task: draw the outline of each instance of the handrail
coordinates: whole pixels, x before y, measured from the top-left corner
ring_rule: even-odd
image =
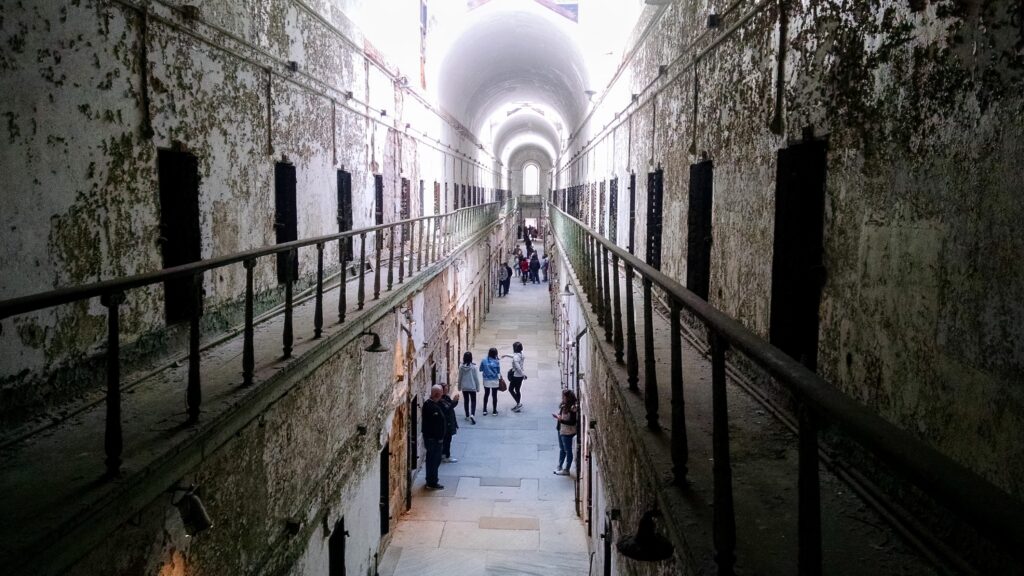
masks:
[[[728,462],[728,426],[717,420],[725,417],[725,349],[734,347],[792,391],[802,403],[800,422],[801,563],[820,561],[820,525],[807,541],[803,533],[805,521],[815,521],[805,515],[805,498],[815,499],[807,514],[820,516],[817,481],[817,427],[814,416],[825,416],[890,466],[971,525],[1013,557],[1024,558],[1024,504],[928,444],[886,420],[842,392],[833,385],[663,273],[591,229],[587,225],[549,201],[548,208],[556,235],[564,238],[570,260],[577,271],[600,324],[606,326],[606,340],[615,344],[617,358],[622,361],[621,313],[619,309],[618,260],[624,264],[627,286],[627,324],[632,333],[635,329],[632,314],[632,273],[637,273],[644,279],[646,328],[650,326],[650,285],[656,285],[667,294],[672,316],[673,459],[679,485],[686,475],[686,443],[684,434],[678,447],[675,435],[685,415],[675,413],[677,397],[682,407],[681,355],[677,354],[680,308],[685,308],[708,327],[712,346],[715,446],[716,462],[721,456]],[[734,523],[733,518],[719,518],[721,507],[731,516],[731,477],[720,487],[716,465],[715,514],[716,529],[715,542],[719,547],[718,523]],[[657,382],[645,382],[648,419],[657,430]],[[631,387],[637,375],[635,333],[629,344]],[[804,559],[807,546],[817,546],[817,558]],[[719,507],[720,490],[728,490],[729,504]],[[612,259],[614,286],[609,288],[608,256]],[[729,557],[733,552],[727,543],[717,556]],[[615,290],[614,313],[608,304],[609,290]],[[813,481],[813,490],[805,492],[805,482]],[[649,348],[646,360],[651,360],[653,348]]]
[[[324,249],[328,242],[339,241],[339,261],[343,274],[349,261],[359,263],[355,309],[362,310],[367,299],[378,300],[382,291],[390,292],[395,285],[441,261],[480,231],[516,210],[515,198],[469,206],[448,213],[415,218],[349,231],[283,243],[133,276],[51,291],[0,301],[0,319],[99,296],[107,310],[107,345],[104,353],[106,365],[106,411],[104,448],[107,477],[116,478],[120,472],[123,441],[121,414],[120,308],[127,290],[178,279],[190,278],[188,369],[186,404],[189,423],[198,422],[202,402],[200,350],[203,275],[207,271],[238,263],[244,264],[246,278],[242,360],[242,386],[253,385],[255,368],[254,325],[254,269],[258,258],[285,254],[283,270],[284,298],[282,336],[283,358],[290,358],[293,347],[293,285],[296,279],[295,262],[299,248],[315,246],[317,250],[313,323],[313,340],[322,337],[324,322]],[[344,273],[338,288],[337,324],[344,324],[348,310],[347,283]],[[375,234],[374,253],[367,255],[367,235],[396,229],[402,230],[397,249],[395,234],[389,234],[387,248],[382,237]],[[372,297],[368,294],[366,265],[375,260],[372,276]],[[358,255],[347,254],[353,247],[349,241],[357,235],[361,240]],[[382,286],[382,267],[386,267],[386,285]]]
[[[449,213],[425,216],[349,231],[287,242],[258,248],[145,273],[67,288],[62,288],[4,300],[0,300],[0,319],[103,295],[192,276],[194,274],[261,257],[283,253],[296,249],[354,237],[419,222],[446,217],[483,206],[501,205],[505,202],[492,202],[457,209]]]

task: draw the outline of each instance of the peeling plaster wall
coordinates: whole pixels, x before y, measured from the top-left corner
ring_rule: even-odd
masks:
[[[476,150],[452,127],[419,100],[395,86],[393,79],[325,24],[325,20],[361,47],[367,42],[346,13],[362,9],[362,3],[322,0],[308,5],[290,0],[217,1],[200,3],[198,20],[183,16],[180,0],[152,2],[147,25],[136,3],[86,0],[70,3],[36,2],[5,3],[0,9],[0,88],[7,96],[0,105],[4,128],[0,170],[5,176],[1,255],[0,300],[161,269],[156,150],[181,144],[199,160],[201,253],[205,259],[274,244],[274,163],[286,159],[297,167],[298,238],[336,232],[337,169],[352,172],[355,228],[373,225],[373,173],[385,174],[385,221],[397,220],[400,177],[411,179],[411,215],[420,215],[418,179],[432,195],[433,180],[494,186],[499,176],[448,154],[448,149]],[[0,421],[14,421],[97,389],[102,383],[102,355],[106,334],[106,309],[95,299],[4,320],[0,345]],[[127,372],[137,358],[164,355],[187,335],[182,325],[165,329],[162,286],[131,290],[121,312],[121,337]],[[204,334],[238,322],[245,280],[244,267],[235,264],[204,275]],[[255,269],[258,310],[281,300],[274,258],[262,258]],[[300,286],[315,274],[316,252],[311,248],[299,252]],[[418,3],[395,19],[418,24]],[[325,250],[326,263],[338,262],[336,243]],[[298,72],[287,71],[286,61],[298,62]],[[470,155],[483,164],[490,159],[481,153]],[[148,88],[149,106],[144,106],[143,87]],[[147,70],[143,81],[143,48]]]
[[[618,239],[627,245],[628,172],[637,172],[637,255],[644,255],[647,172],[660,165],[665,171],[663,270],[685,284],[688,166],[706,155],[715,165],[710,301],[766,338],[770,316],[777,150],[801,139],[805,128],[812,125],[815,137],[828,139],[825,227],[826,281],[820,309],[819,372],[846,392],[1015,495],[1024,495],[1024,392],[1019,381],[1024,369],[1024,241],[1017,224],[1024,218],[1024,197],[1020,193],[1024,152],[1024,12],[1019,2],[912,2],[821,0],[786,3],[785,51],[780,54],[780,3],[741,2],[727,12],[728,1],[673,2],[629,63],[614,93],[638,93],[638,101],[627,108],[629,96],[605,102],[597,117],[622,116],[606,130],[587,125],[559,172],[559,187],[620,177]],[[645,90],[662,65],[678,59],[664,78]],[[723,14],[719,28],[707,29],[708,14]]]

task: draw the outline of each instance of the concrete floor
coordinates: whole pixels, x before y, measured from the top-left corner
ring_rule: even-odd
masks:
[[[424,470],[418,470],[411,508],[398,522],[379,571],[382,576],[475,575],[573,575],[589,573],[589,556],[585,527],[575,513],[575,477],[554,476],[558,453],[555,425],[551,413],[557,409],[560,397],[558,358],[546,283],[523,285],[514,277],[509,296],[495,300],[472,349],[475,362],[485,357],[488,347],[497,347],[500,354],[510,354],[513,341],[523,342],[527,379],[523,384],[523,409],[518,414],[510,410],[515,403],[507,392],[499,394],[498,415],[483,416],[482,391],[477,397],[476,426],[465,420],[462,405],[457,407],[460,428],[452,443],[452,455],[459,462],[440,465],[441,492],[424,489]],[[509,359],[503,359],[503,374],[511,367]]]

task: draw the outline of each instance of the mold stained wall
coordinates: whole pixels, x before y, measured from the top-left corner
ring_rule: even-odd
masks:
[[[297,169],[298,237],[303,238],[335,232],[337,169],[352,172],[354,227],[373,225],[373,173],[385,174],[385,221],[397,218],[400,177],[411,179],[411,214],[420,215],[418,180],[494,185],[496,176],[480,168],[470,170],[436,148],[478,151],[431,109],[395,85],[391,77],[340,37],[342,32],[358,46],[370,46],[348,14],[364,6],[360,2],[271,0],[201,2],[197,19],[186,18],[173,1],[152,2],[146,25],[136,2],[84,0],[73,2],[17,2],[0,6],[0,87],[7,96],[0,104],[3,125],[0,173],[4,173],[0,299],[161,269],[156,151],[179,143],[199,158],[201,253],[204,259],[274,244],[274,163],[287,158]],[[106,335],[106,311],[96,299],[8,319],[0,336],[0,394],[6,407],[34,410],[59,404],[95,384],[88,377],[66,382],[46,376],[53,370],[102,352]],[[121,312],[122,342],[127,355],[143,336],[164,335],[163,288],[130,290]],[[244,268],[237,264],[204,275],[206,323],[221,326],[230,323],[244,290]],[[263,300],[280,298],[273,258],[262,258],[256,267],[255,288]],[[404,0],[391,17],[418,28],[419,2]],[[315,249],[299,251],[301,283],[315,274]],[[324,262],[337,263],[337,246],[329,243]],[[143,61],[149,98],[148,113],[143,104]],[[432,135],[426,142],[412,138],[417,131]],[[287,61],[298,62],[298,72],[288,71]],[[153,136],[145,133],[147,117]],[[481,152],[474,159],[490,162]],[[346,104],[345,91],[355,98]]]
[[[640,46],[621,79],[641,99],[627,109],[628,98],[602,104],[595,117],[611,118],[615,111],[628,110],[605,131],[587,125],[577,143],[597,139],[574,164],[563,164],[558,187],[618,176],[620,183],[619,243],[627,244],[628,171],[637,172],[637,254],[643,256],[647,172],[659,165],[665,169],[665,227],[663,270],[685,284],[688,168],[704,155],[715,162],[711,302],[767,339],[769,322],[777,150],[801,139],[805,126],[828,140],[825,228],[826,281],[820,307],[819,372],[846,392],[1013,494],[1024,495],[1024,392],[1018,378],[1024,371],[1024,239],[1017,225],[1024,217],[1024,197],[1020,193],[1024,152],[1024,11],[1019,2],[936,1],[916,2],[813,0],[785,3],[784,52],[780,55],[780,3],[729,2],[673,3]],[[666,76],[645,91],[661,65],[678,59]],[[719,28],[707,30],[707,14],[723,14]],[[717,38],[742,18],[746,19],[729,37]],[[775,96],[781,63],[781,103]]]

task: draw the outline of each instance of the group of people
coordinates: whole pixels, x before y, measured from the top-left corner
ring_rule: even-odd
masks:
[[[498,392],[507,390],[515,402],[511,412],[520,412],[523,408],[521,386],[527,378],[522,342],[514,342],[512,354],[500,356],[497,348],[490,348],[487,357],[477,366],[470,351],[465,352],[459,369],[457,390],[452,396],[448,384],[432,386],[429,399],[424,402],[422,410],[422,429],[426,453],[426,488],[439,491],[445,487],[439,483],[438,470],[442,462],[454,463],[458,460],[451,457],[451,442],[459,427],[455,411],[461,396],[465,420],[475,425],[477,394],[482,387],[484,391],[482,416],[498,416]],[[573,461],[572,439],[578,432],[578,402],[572,390],[563,390],[558,412],[552,414],[556,421],[560,452],[558,466],[554,472],[558,475],[568,475]],[[501,358],[510,358],[512,366],[507,375],[507,383],[501,372]]]
[[[546,255],[542,258],[528,244],[526,254],[518,246],[513,250],[511,262],[502,262],[498,264],[497,279],[497,287],[498,297],[507,296],[513,276],[520,276],[523,286],[530,282],[537,284],[548,281],[549,260]]]

